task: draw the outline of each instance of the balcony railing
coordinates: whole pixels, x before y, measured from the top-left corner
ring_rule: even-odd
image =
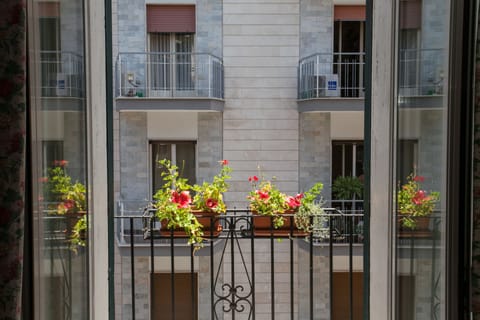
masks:
[[[140,53],[119,53],[116,68],[116,77],[117,97],[160,98],[223,98],[223,60],[210,54],[194,53],[180,53],[142,52]]]
[[[364,75],[365,53],[332,53],[328,54],[317,54],[301,59],[299,65],[298,98],[303,99],[324,98],[341,97],[356,98],[364,96]]]
[[[359,211],[346,213],[333,208],[325,210],[325,214],[311,219],[318,219],[312,234],[297,234],[294,228],[294,215],[284,215],[291,227],[284,233],[280,233],[271,226],[269,230],[257,233],[254,227],[255,217],[247,210],[228,210],[227,214],[210,218],[212,227],[217,220],[222,227],[217,233],[207,229],[203,246],[196,249],[193,245],[188,245],[185,236],[178,235],[179,231],[167,230],[161,231],[152,211],[147,209],[143,212],[134,212],[133,205],[122,203],[116,220],[117,244],[124,250],[123,279],[121,298],[123,309],[123,319],[137,319],[140,314],[143,319],[313,319],[324,313],[326,318],[356,319],[362,312],[356,308],[362,305],[361,289],[363,246],[363,213]],[[334,308],[339,302],[342,308]]]
[[[84,93],[84,70],[83,57],[75,53],[62,51],[40,51],[41,85],[41,93],[42,97],[83,97]]]
[[[443,59],[444,55],[444,49],[404,49],[399,51],[399,65],[398,69],[399,77],[399,96],[424,96],[441,95],[443,90],[444,78],[443,69],[444,63]]]

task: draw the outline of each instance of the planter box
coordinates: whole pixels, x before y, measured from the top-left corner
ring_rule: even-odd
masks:
[[[289,215],[283,217],[284,221],[284,225],[278,228],[274,228],[273,223],[273,216],[265,216],[252,213],[252,227],[254,236],[261,237],[285,237],[287,238],[291,236],[301,237],[307,236],[308,233],[298,229],[295,223],[293,216]],[[291,225],[293,222],[293,230]]]
[[[403,222],[402,219],[404,215],[398,213],[397,217],[398,231],[398,238],[428,238],[432,237],[432,232],[430,228],[430,222],[431,218],[430,216],[416,217],[411,217],[411,219],[415,221],[416,225],[415,229],[413,229],[403,226]]]

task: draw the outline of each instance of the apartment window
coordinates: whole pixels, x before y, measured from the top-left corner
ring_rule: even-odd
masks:
[[[401,186],[407,182],[407,177],[411,174],[416,174],[417,169],[418,165],[418,140],[407,140],[403,139],[398,141],[398,147],[397,158],[400,160],[397,166],[397,176]]]
[[[198,300],[197,286],[198,278],[197,273],[155,273],[153,276],[153,296],[151,297],[153,308],[153,314],[151,318],[160,320],[189,319],[195,320],[198,319],[198,310],[197,312]]]
[[[363,141],[332,141],[332,181],[335,181],[336,178],[340,176],[359,176],[363,175],[363,154],[364,150],[363,145]]]
[[[192,53],[194,50],[194,33],[149,33],[149,44],[150,52],[149,56],[150,70],[150,87],[154,94],[161,95],[161,91],[180,90],[194,90],[194,61]]]
[[[46,165],[44,174],[45,176],[47,172],[47,168],[53,166],[55,161],[58,160],[63,160],[64,158],[64,152],[63,141],[59,140],[47,140],[42,142],[42,151],[43,163],[47,164]]]
[[[363,88],[364,78],[363,66],[365,59],[364,55],[365,49],[365,21],[352,21],[338,20],[334,22],[334,60],[333,73],[337,74],[340,84],[342,97],[358,97],[363,95]]]
[[[152,193],[155,193],[164,183],[162,176],[164,169],[160,166],[159,161],[166,158],[179,167],[180,173],[183,177],[187,178],[190,184],[194,184],[196,181],[196,142],[190,141],[183,141],[181,142],[151,142],[152,168],[152,177],[151,181],[152,187]]]
[[[192,53],[194,50],[194,37],[196,28],[195,11],[195,6],[189,5],[147,5],[147,28],[149,44],[149,82],[151,90],[150,95],[159,96],[170,95],[172,91],[177,91],[194,90],[194,63]]]

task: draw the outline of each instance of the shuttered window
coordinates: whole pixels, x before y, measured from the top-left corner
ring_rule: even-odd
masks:
[[[334,20],[337,21],[365,21],[366,17],[366,11],[365,6],[346,5],[348,6],[335,6],[334,9]]]
[[[400,12],[402,12],[402,15],[400,15],[400,29],[421,29],[421,24],[422,4],[420,0],[401,0],[400,3]]]
[[[147,32],[152,33],[152,32],[161,33],[195,33],[195,6],[191,5],[147,5]]]

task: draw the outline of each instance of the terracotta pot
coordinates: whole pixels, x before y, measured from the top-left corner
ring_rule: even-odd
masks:
[[[294,217],[290,215],[296,213],[293,211],[285,212],[285,214],[290,214],[283,217],[284,221],[283,227],[275,228],[273,224],[274,217],[268,216],[260,215],[252,211],[252,217],[253,231],[255,236],[260,236],[269,237],[273,235],[275,237],[303,236],[309,235],[307,233],[298,229],[294,221]],[[291,224],[293,223],[293,234],[291,234],[292,230]]]
[[[419,217],[410,217],[415,221],[416,225],[414,229],[408,228],[403,225],[403,217],[409,215],[399,214],[397,215],[398,235],[400,237],[409,237],[424,238],[431,237],[432,233],[430,225],[431,215]]]
[[[218,213],[206,211],[203,211],[192,209],[192,213],[194,214],[198,221],[203,227],[202,229],[204,234],[203,237],[205,238],[214,237],[218,237],[222,230],[222,226],[220,224],[220,219],[216,218],[218,215]],[[167,228],[168,221],[162,219],[160,234],[163,236],[171,236],[172,231]],[[185,231],[181,228],[175,228],[173,231],[173,236],[179,238],[183,237],[187,237]]]

